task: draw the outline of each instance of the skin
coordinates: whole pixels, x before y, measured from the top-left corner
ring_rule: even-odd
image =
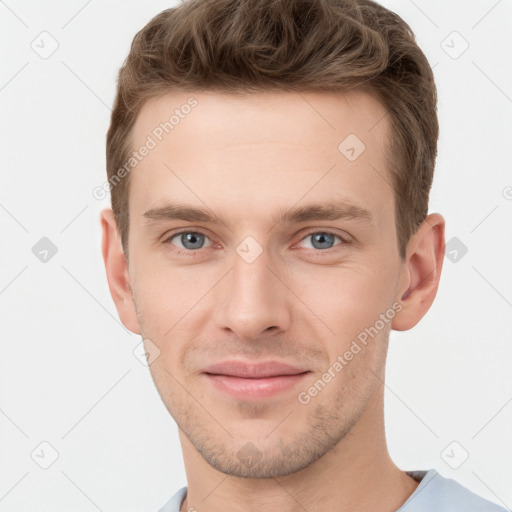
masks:
[[[419,485],[392,462],[386,447],[383,406],[385,365],[390,329],[408,330],[418,323],[431,306],[437,291],[443,262],[444,220],[440,214],[430,214],[409,242],[405,260],[399,257],[394,214],[394,195],[384,153],[390,130],[383,106],[366,93],[260,93],[242,98],[214,92],[173,93],[146,102],[133,131],[133,148],[140,147],[155,127],[193,96],[199,103],[130,173],[128,262],[123,252],[111,209],[102,211],[103,251],[110,290],[123,325],[159,347],[160,354],[149,367],[164,404],[178,425],[189,491],[181,510],[217,511],[306,510],[396,511]],[[263,400],[238,400],[209,385],[202,371],[207,364],[231,359],[276,360],[307,368],[311,372],[297,387]],[[394,304],[402,308],[307,405],[299,402],[296,396],[317,381],[367,326],[372,326]],[[314,219],[296,223],[274,221],[277,213],[316,203],[350,203],[370,211],[373,220],[343,218],[336,220]],[[214,223],[143,217],[146,211],[175,203],[206,209],[224,220]],[[355,161],[349,161],[337,147],[352,132],[367,146]],[[246,236],[254,237],[263,252],[250,264],[235,251]],[[193,250],[176,234],[181,228],[206,235],[202,247]],[[321,248],[310,235],[324,232],[336,234]],[[249,449],[255,454],[250,463],[243,457]]]

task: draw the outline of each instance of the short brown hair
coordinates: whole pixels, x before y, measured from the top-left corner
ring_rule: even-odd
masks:
[[[142,106],[150,98],[177,91],[217,91],[235,93],[249,93],[268,90],[302,92],[313,91],[341,92],[355,88],[374,94],[386,108],[391,128],[387,162],[395,199],[395,218],[400,256],[404,259],[408,241],[428,214],[428,203],[437,152],[438,122],[436,110],[437,96],[432,70],[425,56],[417,44],[412,30],[399,16],[371,0],[186,0],[176,7],[165,10],[153,18],[134,37],[129,54],[119,72],[117,91],[107,137],[106,155],[107,173],[111,187],[112,206],[124,249],[127,255],[129,175],[114,183],[116,172],[129,160],[132,129]]]

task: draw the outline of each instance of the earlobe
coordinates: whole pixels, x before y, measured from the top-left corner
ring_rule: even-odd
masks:
[[[411,239],[408,245],[404,272],[408,272],[408,285],[405,291],[401,290],[400,293],[402,308],[399,313],[395,316],[391,325],[392,329],[401,331],[410,329],[418,323],[432,305],[438,289],[444,257],[444,236],[445,220],[441,215],[436,213],[428,216]]]
[[[112,209],[108,208],[102,211],[100,215],[100,219],[102,230],[102,251],[110,293],[113,299],[121,321],[125,327],[136,334],[140,334],[140,329],[137,318],[129,277],[127,261],[122,246]]]

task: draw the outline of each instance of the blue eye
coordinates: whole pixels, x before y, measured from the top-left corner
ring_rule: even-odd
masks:
[[[169,237],[168,241],[174,245],[181,248],[191,251],[201,249],[205,247],[205,241],[210,239],[204,235],[200,233],[196,232],[181,232]],[[172,240],[177,239],[179,243],[177,244]]]
[[[339,244],[344,241],[340,236],[332,233],[326,232],[315,232],[306,236],[302,241],[310,239],[312,247],[315,249],[323,250],[332,248],[334,246]],[[335,243],[337,238],[341,242]]]
[[[199,232],[191,231],[183,231],[174,234],[168,237],[164,242],[174,246],[178,254],[190,254],[205,248],[211,246],[212,242],[209,237]],[[329,232],[320,231],[318,232],[313,232],[305,236],[300,242],[302,244],[307,243],[306,248],[318,251],[323,251],[328,250],[338,245],[343,245],[349,243],[339,235]]]

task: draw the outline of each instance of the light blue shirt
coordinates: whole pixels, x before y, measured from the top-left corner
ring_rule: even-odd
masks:
[[[427,471],[410,471],[406,473],[420,483],[414,492],[396,512],[510,512],[504,508],[477,495],[454,480],[442,476],[434,468]],[[187,487],[181,487],[158,512],[178,512],[187,492]]]

